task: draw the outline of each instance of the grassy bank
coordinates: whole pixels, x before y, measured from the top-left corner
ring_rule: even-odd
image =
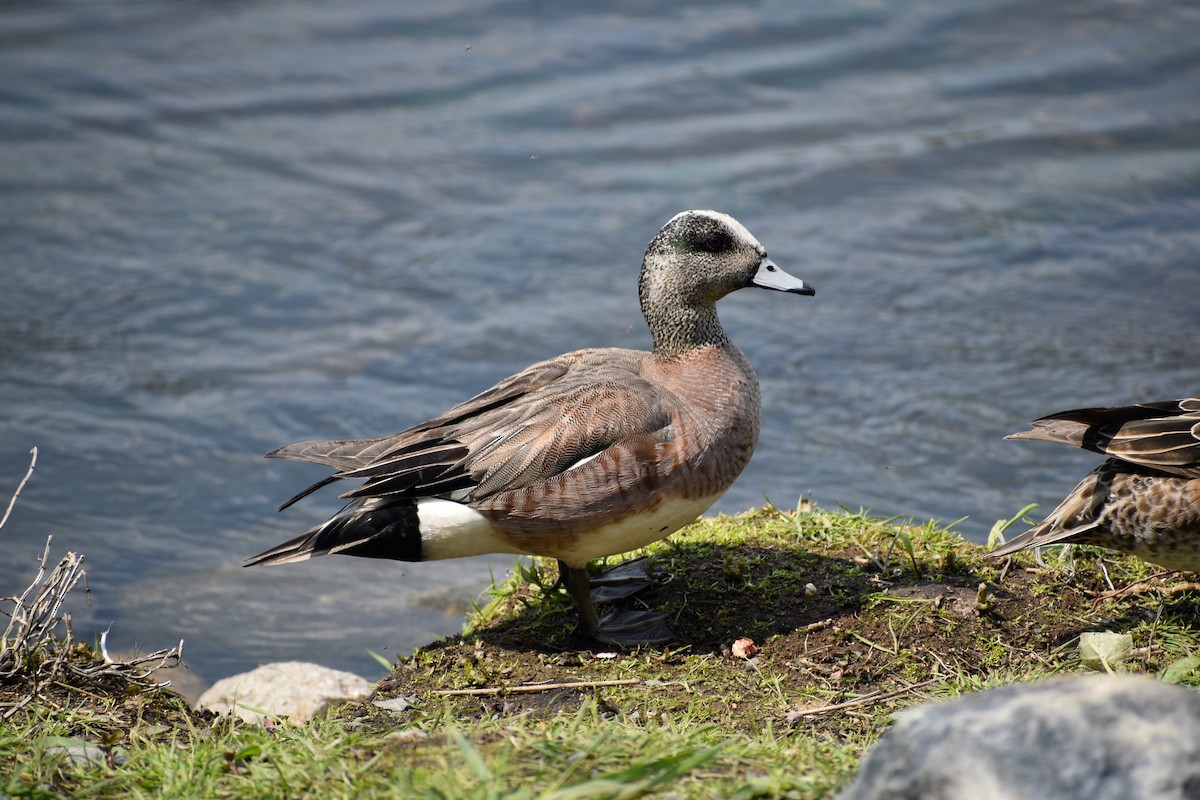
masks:
[[[1082,670],[1077,649],[1080,632],[1104,630],[1130,634],[1134,650],[1111,668],[1197,683],[1200,611],[1195,594],[1138,561],[1082,549],[1038,566],[1029,555],[997,564],[947,530],[809,508],[787,513],[767,508],[736,517],[707,518],[647,550],[658,580],[630,603],[667,612],[680,641],[672,646],[625,653],[573,649],[570,637],[575,614],[546,563],[494,588],[492,600],[471,617],[469,633],[433,643],[399,662],[369,703],[342,706],[309,725],[281,723],[266,730],[190,712],[171,693],[65,681],[39,688],[38,699],[0,721],[0,796],[53,796],[557,798],[661,797],[827,797],[850,778],[860,757],[899,708],[1004,683]],[[29,687],[16,677],[0,688],[0,702],[10,702]]]

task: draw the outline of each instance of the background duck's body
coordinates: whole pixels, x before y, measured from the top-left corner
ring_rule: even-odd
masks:
[[[591,559],[635,549],[671,534],[706,510],[733,482],[749,460],[759,436],[760,395],[756,376],[742,352],[728,339],[715,313],[716,300],[748,285],[810,295],[812,288],[778,269],[761,246],[737,220],[710,210],[679,213],[659,231],[647,248],[639,283],[641,306],[655,340],[653,352],[599,348],[576,351],[534,365],[430,421],[381,439],[303,442],[278,449],[268,456],[318,462],[339,470],[285,504],[338,479],[363,479],[364,483],[342,495],[352,502],[334,517],[297,538],[252,558],[247,565],[286,563],[328,553],[417,561],[499,552],[548,556],[559,560],[565,582],[577,602],[586,635],[602,635],[588,596],[586,565]]]
[[[1044,521],[990,553],[997,558],[1028,547],[1062,543],[1092,544],[1116,549],[1174,570],[1200,571],[1200,397],[1180,400],[1110,408],[1093,408],[1065,411],[1035,420],[1032,429],[1005,438],[1061,442],[1112,456],[1085,478]]]

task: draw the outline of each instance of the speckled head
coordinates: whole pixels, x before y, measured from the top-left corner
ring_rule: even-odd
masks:
[[[674,352],[711,344],[722,345],[728,341],[715,314],[715,302],[735,290],[754,286],[805,295],[816,294],[811,285],[784,272],[767,257],[766,249],[741,223],[727,214],[710,210],[692,210],[678,213],[662,227],[650,242],[645,254],[639,284],[641,306],[655,340],[655,352]]]

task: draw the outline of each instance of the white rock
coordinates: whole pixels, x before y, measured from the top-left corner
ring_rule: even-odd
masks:
[[[1088,676],[1007,686],[952,700],[907,710],[898,715],[896,724],[865,757],[856,780],[839,796],[839,800],[957,800],[962,797],[977,800],[1173,800],[1200,796],[1200,694],[1193,690],[1133,676]]]
[[[201,695],[195,706],[222,714],[232,713],[249,722],[263,723],[263,717],[286,718],[293,722],[307,722],[331,702],[339,700],[361,700],[371,692],[371,683],[357,675],[306,662],[278,662],[261,666],[251,671],[220,680]]]

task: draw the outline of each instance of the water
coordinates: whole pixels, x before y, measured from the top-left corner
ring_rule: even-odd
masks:
[[[366,651],[400,652],[459,627],[465,601],[513,563],[509,557],[413,566],[331,558],[296,567],[242,571],[241,559],[299,532],[337,507],[327,494],[276,516],[274,507],[323,471],[308,465],[263,461],[260,453],[300,438],[384,435],[428,417],[533,361],[581,346],[647,346],[634,291],[639,258],[651,234],[677,210],[709,206],[735,214],[764,242],[778,264],[818,286],[816,299],[744,291],[722,302],[722,320],[758,370],[765,398],[763,436],[752,464],[716,509],[732,513],[763,502],[864,506],[881,515],[952,521],[972,540],[1028,502],[1054,504],[1097,459],[1068,449],[1000,441],[1034,416],[1067,407],[1171,398],[1197,392],[1200,301],[1200,9],[1186,2],[904,2],[651,4],[310,2],[11,2],[0,8],[0,412],[0,479],[5,499],[37,445],[40,465],[0,537],[0,594],[27,584],[46,537],[86,555],[94,605],[76,609],[76,631],[86,636],[111,626],[110,642],[121,649],[165,647],[184,637],[191,668],[207,681],[271,660],[310,659],[375,677],[381,670]]]

